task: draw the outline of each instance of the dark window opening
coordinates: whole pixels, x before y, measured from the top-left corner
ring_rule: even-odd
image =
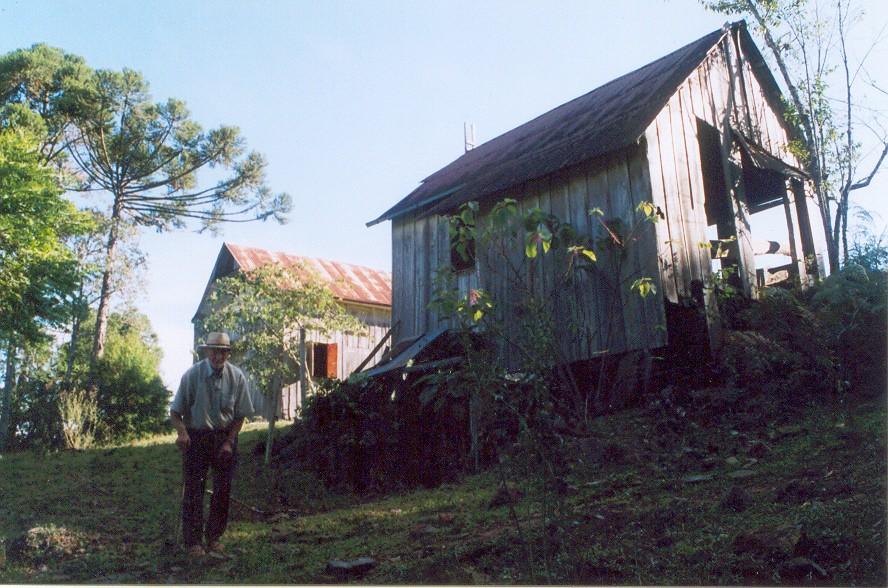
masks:
[[[746,197],[751,213],[754,213],[782,205],[786,190],[786,177],[778,172],[756,166],[744,150],[741,150],[743,173],[743,179]]]
[[[714,127],[699,119],[697,121],[702,172],[704,188],[704,208],[708,226],[719,226],[719,238],[725,238],[730,236],[730,230],[724,231],[728,234],[722,234],[722,227],[727,228],[732,214],[722,160],[721,142],[719,133]]]
[[[457,272],[474,269],[476,260],[475,247],[475,240],[473,239],[462,241],[451,239],[450,248],[450,260],[453,270]]]
[[[322,378],[337,378],[337,344],[311,343],[311,354],[309,360],[309,374],[313,379]]]

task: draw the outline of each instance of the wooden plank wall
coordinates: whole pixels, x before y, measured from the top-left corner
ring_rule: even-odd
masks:
[[[665,346],[662,287],[655,263],[655,225],[647,223],[635,233],[636,239],[629,247],[629,255],[621,264],[621,276],[612,275],[617,266],[617,258],[598,244],[593,247],[599,256],[598,271],[592,273],[576,272],[575,279],[553,302],[556,325],[564,328],[557,333],[562,355],[568,360],[586,359],[600,353]],[[593,243],[606,239],[606,230],[596,217],[590,217],[588,210],[601,207],[607,220],[620,219],[626,229],[641,221],[636,209],[639,202],[651,200],[651,184],[642,148],[633,148],[599,161],[528,183],[502,195],[518,200],[521,210],[527,211],[537,207],[570,223]],[[432,283],[436,269],[450,262],[446,220],[441,217],[417,218],[412,214],[393,220],[393,322],[402,321],[398,341],[417,336],[439,325],[443,321],[429,305],[433,291]],[[475,269],[457,274],[457,287],[461,296],[466,296],[471,288],[484,288],[500,303],[498,311],[506,314],[517,311],[522,289],[532,287],[537,294],[553,290],[564,262],[549,254],[529,264],[523,257],[521,237],[506,249],[507,260],[498,252],[479,251]],[[643,300],[629,288],[633,281],[642,276],[653,278],[658,293]],[[517,337],[514,320],[504,320],[506,339]],[[503,358],[507,365],[516,366],[521,360],[506,349]],[[513,267],[521,271],[516,284]],[[485,221],[482,213],[478,223],[482,228]]]
[[[346,304],[347,310],[367,325],[367,332],[361,336],[338,332],[326,335],[310,330],[306,332],[306,341],[310,348],[311,343],[337,344],[337,378],[342,379],[347,378],[391,328],[391,313],[388,308],[363,305]],[[293,419],[299,406],[299,386],[298,377],[293,377],[294,381],[284,383],[278,401],[278,418]],[[262,392],[255,384],[251,383],[252,392],[260,414],[264,414],[267,409],[266,400]],[[377,352],[369,365],[372,365],[380,359],[385,349],[381,349]]]
[[[438,326],[440,321],[437,312],[429,306],[433,299],[435,288],[435,273],[438,268],[450,262],[449,236],[446,219],[440,216],[419,218],[414,213],[392,220],[393,251],[392,298],[392,310],[393,324],[401,321],[394,337],[395,342],[418,336]],[[459,290],[464,293],[477,286],[477,276],[465,271],[458,277]]]

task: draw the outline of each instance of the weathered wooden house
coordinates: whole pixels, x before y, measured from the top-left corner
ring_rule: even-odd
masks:
[[[361,335],[339,332],[326,336],[309,331],[306,338],[306,367],[308,379],[329,378],[345,379],[363,364],[372,366],[383,354],[381,343],[391,329],[391,273],[340,262],[305,257],[224,243],[219,253],[193,320],[195,350],[206,335],[201,326],[201,320],[210,310],[209,298],[216,280],[240,272],[247,272],[268,263],[280,263],[286,266],[299,264],[327,283],[331,291],[348,312],[368,327],[366,333]],[[293,418],[301,398],[298,379],[282,389],[279,415],[284,418]],[[234,338],[239,334],[231,333]]]
[[[615,295],[595,274],[580,277],[570,294],[580,329],[578,337],[565,338],[565,358],[575,362],[602,354],[662,348],[685,331],[687,312],[697,313],[705,329],[691,336],[716,339],[710,287],[715,271],[732,266],[736,288],[754,298],[761,288],[786,279],[807,283],[815,276],[822,276],[825,246],[819,210],[800,162],[788,149],[794,132],[787,123],[780,90],[743,22],[729,25],[474,148],[424,180],[420,186],[369,224],[391,220],[394,342],[401,348],[429,339],[449,325],[430,304],[436,270],[453,262],[447,217],[468,201],[480,202],[479,226],[494,202],[514,198],[525,211],[537,207],[568,222],[594,241],[606,230],[588,211],[601,208],[605,219],[617,219],[626,227],[641,222],[638,203],[652,203],[661,222],[645,224],[621,270],[621,277],[650,277],[657,293],[644,299],[624,289]],[[492,252],[480,248],[471,263],[456,266],[458,290],[464,295],[477,288],[508,298],[507,284]],[[756,257],[770,253],[784,254],[781,267],[765,267]],[[536,267],[539,283],[554,278],[552,265],[542,261]],[[769,229],[759,218],[775,219],[782,221]]]

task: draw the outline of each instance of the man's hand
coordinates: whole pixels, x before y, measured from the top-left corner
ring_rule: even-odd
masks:
[[[219,457],[226,461],[233,456],[233,443],[227,438],[222,444],[219,451]]]
[[[178,432],[176,441],[176,445],[179,447],[180,451],[184,453],[189,447],[191,442],[190,437],[187,432],[183,430]]]

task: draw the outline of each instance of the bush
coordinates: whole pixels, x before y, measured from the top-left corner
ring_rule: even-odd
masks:
[[[467,427],[464,407],[457,403],[447,403],[442,406],[422,405],[411,380],[398,382],[375,379],[370,381],[355,383],[333,381],[328,387],[306,401],[301,421],[297,422],[275,451],[280,462],[294,461],[319,477],[329,488],[357,491],[383,491],[419,485],[434,486],[462,470],[468,453],[466,445]]]
[[[854,389],[876,392],[885,390],[885,359],[888,352],[888,332],[886,310],[886,298],[888,291],[888,274],[856,264],[850,264],[841,271],[828,277],[811,294],[811,304],[823,327],[818,337],[826,342],[834,351],[840,362],[843,376]]]
[[[96,394],[95,399],[98,404],[98,418],[102,426],[96,430],[96,443],[117,443],[164,430],[170,395],[158,374],[162,352],[147,317],[135,312],[124,312],[110,314],[104,357],[98,362],[95,376]],[[83,389],[87,387],[92,336],[91,327],[85,327],[82,332],[74,353],[73,387]],[[64,349],[65,355],[73,352],[66,345]]]
[[[722,354],[722,364],[733,385],[746,388],[755,393],[763,392],[787,399],[809,398],[834,393],[841,389],[841,380],[835,353],[824,336],[824,327],[820,319],[794,292],[781,289],[771,289],[764,292],[760,299],[752,302],[736,316],[740,330],[727,333]]]
[[[13,438],[16,445],[22,448],[32,448],[42,450],[54,450],[64,447],[64,438],[62,432],[61,417],[58,406],[59,392],[57,387],[42,376],[20,380],[13,392],[12,412],[11,419],[15,433]]]
[[[875,392],[885,390],[885,358],[888,353],[888,303],[888,276],[885,272],[852,263],[811,289],[801,292],[779,289],[767,289],[759,300],[751,302],[734,317],[734,325],[740,330],[728,332],[721,355],[723,368],[733,384],[760,392],[776,393],[783,397],[830,393],[838,391]],[[869,262],[880,257],[870,251]]]
[[[852,265],[859,266],[871,272],[884,272],[888,267],[888,248],[884,242],[884,234],[877,236],[872,234],[867,231],[863,232],[855,236],[854,241],[850,247],[848,253],[848,262],[845,267]]]
[[[97,441],[105,443],[125,441],[165,430],[165,422],[168,414],[169,392],[156,372],[133,362],[134,357],[124,352],[108,356],[99,363],[97,395],[98,417],[102,425],[97,431]]]
[[[61,424],[66,446],[70,449],[86,449],[93,445],[96,435],[96,428],[98,424],[98,403],[84,391],[71,391],[60,394],[58,406],[61,419]]]

